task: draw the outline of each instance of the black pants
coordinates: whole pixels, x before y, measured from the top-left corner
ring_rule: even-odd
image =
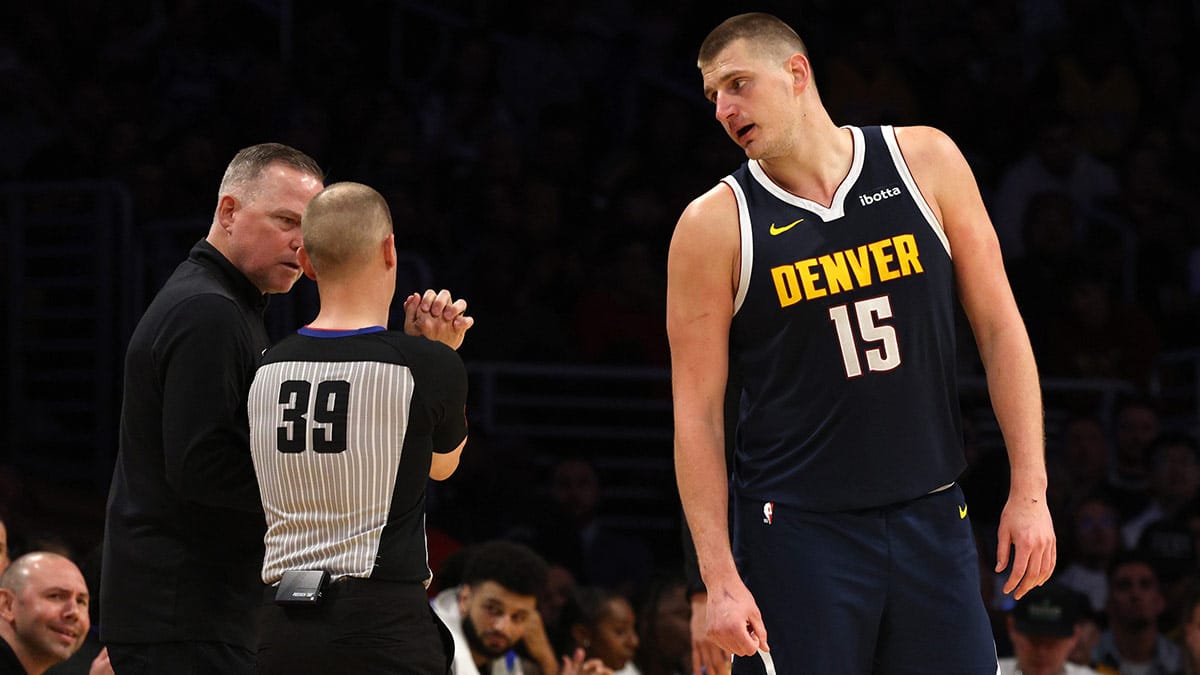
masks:
[[[261,637],[256,671],[261,675],[275,674],[380,673],[435,675],[447,673],[452,660],[453,643],[448,631],[434,615],[422,584],[379,581],[367,579],[342,578],[328,584],[320,603],[314,606],[281,606],[274,603],[274,588],[268,589],[258,617]]]
[[[181,675],[250,675],[254,673],[255,655],[250,649],[219,642],[195,642],[184,641],[161,643],[111,643],[107,645],[111,665],[116,675],[155,675],[166,673]]]

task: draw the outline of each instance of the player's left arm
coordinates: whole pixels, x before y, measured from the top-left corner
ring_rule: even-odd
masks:
[[[942,132],[926,126],[897,129],[897,141],[919,188],[942,225],[950,245],[959,296],[973,331],[986,374],[992,405],[1008,451],[1012,479],[1008,501],[1002,513],[998,534],[997,571],[1002,571],[1008,564],[1012,546],[1012,571],[1003,589],[1018,598],[1050,577],[1056,563],[1055,535],[1046,501],[1047,477],[1045,468],[1043,414],[1038,375],[1030,342],[1006,275],[996,233],[988,215],[970,166],[954,142]]]

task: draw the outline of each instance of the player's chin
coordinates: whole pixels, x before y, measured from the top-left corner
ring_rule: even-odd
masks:
[[[754,160],[759,160],[764,159],[766,153],[760,149],[758,145],[753,143],[749,143],[743,146],[743,149],[747,159]]]

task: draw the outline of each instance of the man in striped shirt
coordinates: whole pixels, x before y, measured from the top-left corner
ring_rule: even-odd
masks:
[[[267,351],[255,376],[248,402],[252,454],[267,521],[262,577],[270,599],[280,600],[278,586],[291,573],[308,570],[329,575],[327,584],[300,596],[315,602],[296,604],[263,603],[260,616],[259,672],[304,673],[345,672],[446,673],[452,642],[427,603],[425,592],[431,578],[424,528],[426,478],[445,479],[455,470],[467,436],[465,413],[467,382],[464,365],[455,350],[474,321],[464,315],[465,301],[450,302],[449,292],[414,294],[405,299],[405,331],[387,331],[386,322],[395,287],[397,258],[390,212],[382,195],[365,185],[339,182],[313,197],[302,217],[304,243],[298,259],[305,274],[317,281],[321,308],[315,320]]]

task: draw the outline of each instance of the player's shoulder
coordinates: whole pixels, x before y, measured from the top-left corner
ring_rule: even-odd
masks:
[[[954,140],[945,132],[938,128],[930,126],[905,126],[894,128],[897,143],[909,166],[930,164],[938,165],[961,158],[962,154]]]
[[[681,214],[675,229],[675,239],[694,237],[709,243],[716,243],[722,235],[736,237],[738,218],[738,207],[737,200],[731,188],[722,181],[691,201]]]
[[[723,181],[716,184],[708,190],[695,198],[689,203],[682,214],[681,219],[702,220],[720,217],[736,216],[737,202],[733,190]]]

